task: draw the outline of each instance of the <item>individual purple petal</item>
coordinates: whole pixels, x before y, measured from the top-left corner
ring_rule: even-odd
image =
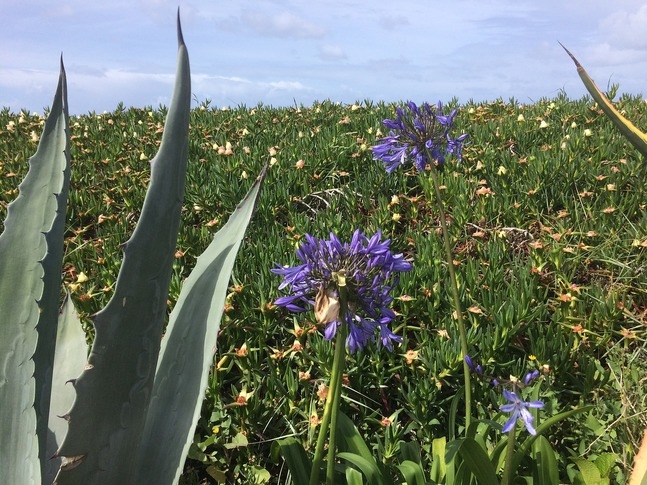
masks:
[[[527,373],[524,379],[524,384],[527,385],[540,374],[538,370],[534,370],[534,371]]]

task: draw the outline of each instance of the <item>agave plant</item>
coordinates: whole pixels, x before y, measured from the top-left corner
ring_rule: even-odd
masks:
[[[165,328],[167,300],[183,199],[188,152],[190,101],[190,75],[188,55],[182,35],[178,14],[178,62],[175,86],[159,151],[151,162],[151,179],[137,226],[123,246],[123,261],[113,296],[104,309],[92,317],[96,332],[88,360],[84,337],[68,297],[59,317],[65,212],[70,180],[70,149],[66,77],[62,62],[58,85],[37,151],[29,162],[29,170],[19,188],[19,196],[9,205],[0,244],[0,353],[2,360],[0,367],[0,473],[4,484],[51,483],[52,476],[47,467],[52,451],[62,462],[54,480],[57,484],[168,483],[178,482],[199,414],[234,261],[255,206],[266,169],[261,174],[225,226],[214,237],[186,281]],[[65,382],[71,378],[73,405],[64,404]],[[62,442],[53,444],[62,423],[68,430]]]
[[[578,74],[587,90],[603,111],[607,116],[627,139],[643,156],[647,158],[647,135],[635,126],[631,121],[626,118],[615,108],[611,102],[597,86],[593,80],[575,57],[565,46],[560,43],[562,47],[571,58],[576,66]]]

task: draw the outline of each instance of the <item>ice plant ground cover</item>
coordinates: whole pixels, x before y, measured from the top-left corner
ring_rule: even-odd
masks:
[[[449,433],[453,400],[461,388],[463,362],[457,340],[436,207],[413,167],[388,175],[369,148],[389,133],[381,121],[396,118],[396,106],[366,101],[347,106],[328,102],[300,108],[240,107],[224,110],[204,104],[192,112],[189,175],[171,292],[173,300],[196,258],[247,190],[249,181],[269,159],[271,165],[255,218],[236,263],[211,379],[184,483],[220,480],[227,483],[286,483],[287,471],[276,451],[275,439],[293,434],[313,449],[332,353],[310,313],[295,315],[275,305],[281,278],[271,272],[275,262],[299,264],[294,252],[308,234],[324,239],[332,232],[346,242],[358,227],[369,236],[380,230],[394,253],[403,253],[414,269],[402,274],[391,306],[397,315],[389,328],[404,341],[389,352],[372,345],[348,357],[342,409],[357,425],[371,450],[389,467],[395,465],[404,442],[417,441],[421,446],[423,463],[431,457],[433,440]],[[591,404],[594,409],[553,427],[547,435],[558,451],[560,478],[569,484],[581,459],[614,458],[608,475],[612,483],[624,483],[647,419],[646,363],[647,273],[647,166],[589,98],[574,101],[562,96],[529,104],[513,100],[445,105],[457,109],[454,134],[468,133],[460,165],[450,159],[440,177],[470,345],[479,350],[471,357],[489,373],[505,379],[537,371],[543,406],[533,426],[566,409]],[[71,117],[75,192],[68,205],[65,282],[83,315],[90,315],[107,302],[117,277],[119,246],[133,229],[144,194],[148,161],[159,143],[164,109],[123,109]],[[3,207],[16,195],[16,182],[24,176],[43,121],[38,115],[0,111],[0,200]],[[509,403],[500,390],[474,382],[472,393],[473,418],[491,419],[504,426],[511,414],[499,409]],[[627,96],[616,103],[638,127],[646,127],[647,103]]]

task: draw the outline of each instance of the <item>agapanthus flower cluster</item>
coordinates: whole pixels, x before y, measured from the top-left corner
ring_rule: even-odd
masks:
[[[463,142],[467,138],[467,134],[463,134],[454,139],[450,135],[450,131],[453,125],[457,110],[453,110],[447,115],[443,114],[440,101],[434,108],[426,102],[419,107],[414,102],[408,102],[405,108],[397,107],[396,112],[398,117],[394,120],[387,119],[382,122],[390,131],[390,135],[377,140],[378,144],[372,148],[374,159],[382,161],[388,173],[395,171],[398,167],[411,161],[419,171],[424,171],[428,165],[433,166],[436,161],[440,170],[449,154],[454,154],[460,162]]]
[[[540,400],[530,401],[524,401],[520,394],[521,389],[530,384],[533,380],[539,376],[539,371],[535,370],[527,373],[522,381],[516,378],[512,378],[504,383],[500,380],[495,378],[490,380],[494,387],[502,386],[503,396],[508,402],[499,407],[500,411],[511,414],[502,429],[502,433],[507,433],[515,427],[518,420],[522,422],[527,431],[532,435],[536,435],[536,430],[534,426],[534,418],[528,409],[539,409],[544,407],[544,403]],[[465,361],[472,372],[484,378],[483,368],[474,362],[470,356],[465,356]],[[506,389],[504,386],[509,384],[513,390]]]
[[[394,255],[389,248],[390,240],[381,241],[381,231],[369,238],[356,229],[350,243],[342,243],[332,232],[328,240],[318,239],[308,234],[296,253],[302,264],[292,267],[277,267],[271,271],[284,277],[279,289],[289,288],[290,295],[278,298],[275,304],[294,312],[302,312],[314,307],[318,322],[325,325],[324,336],[329,340],[333,339],[340,324],[339,309],[339,283],[342,276],[347,289],[348,301],[344,319],[349,329],[346,343],[351,353],[361,350],[370,342],[375,341],[375,335],[379,329],[379,342],[391,350],[394,342],[402,342],[401,338],[390,330],[389,325],[395,318],[395,314],[389,306],[393,299],[389,294],[398,281],[398,273],[411,270],[413,266],[400,254]]]

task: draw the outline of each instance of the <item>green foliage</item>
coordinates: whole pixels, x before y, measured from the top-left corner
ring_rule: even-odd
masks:
[[[295,318],[272,307],[279,279],[268,271],[275,262],[294,263],[286,260],[306,231],[324,238],[332,228],[343,238],[359,226],[367,232],[380,228],[392,239],[392,247],[414,259],[414,271],[403,276],[398,287],[396,332],[406,340],[393,354],[372,351],[348,358],[343,410],[355,423],[370,450],[397,473],[397,440],[418,443],[426,478],[443,477],[435,449],[449,428],[452,398],[460,389],[461,360],[446,282],[437,212],[413,172],[389,178],[367,148],[374,143],[382,119],[393,117],[395,106],[367,101],[351,106],[325,102],[290,108],[236,106],[224,111],[205,102],[191,112],[187,187],[169,298],[172,306],[199,253],[248,189],[248,179],[274,157],[257,210],[259,220],[276,222],[251,227],[234,267],[215,359],[195,439],[203,448],[189,465],[192,473],[207,476],[208,465],[220,469],[225,483],[246,483],[253,478],[253,465],[272,472],[272,483],[287,483],[287,470],[271,455],[272,441],[291,434],[309,452],[313,450],[311,418],[321,416],[322,404],[315,393],[329,377],[330,348],[311,333],[315,327],[308,314]],[[611,483],[625,483],[642,430],[647,426],[644,389],[647,228],[645,191],[647,176],[641,157],[588,97],[575,101],[560,96],[523,105],[516,100],[461,104],[456,129],[471,134],[462,165],[449,164],[442,176],[470,345],[479,345],[478,359],[504,378],[538,368],[547,388],[545,418],[591,403],[590,415],[573,415],[549,431],[562,482],[569,481],[568,470],[577,469],[570,456],[590,458],[609,452],[619,456],[609,475]],[[106,304],[114,289],[119,262],[113,257],[137,220],[149,176],[147,160],[157,150],[165,111],[150,107],[71,117],[71,153],[77,168],[69,204],[64,277],[84,321]],[[27,158],[34,148],[30,133],[40,128],[41,116],[0,111],[0,199],[5,203],[15,196],[15,179],[25,175]],[[477,388],[472,402],[479,419],[495,419],[500,397],[487,388]],[[647,106],[641,99],[625,96],[614,103],[640,126],[647,118]],[[399,419],[387,427],[381,421],[400,409]],[[229,447],[239,433],[247,437],[247,445]],[[248,151],[268,155],[259,160],[248,157]],[[232,145],[232,155],[225,154],[227,141]]]

